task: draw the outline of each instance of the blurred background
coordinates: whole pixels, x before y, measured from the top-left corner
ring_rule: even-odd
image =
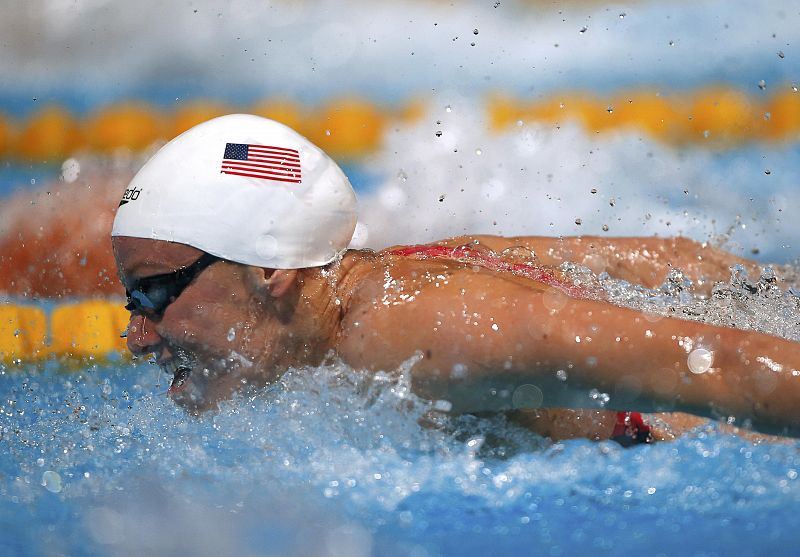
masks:
[[[113,212],[127,181],[154,150],[189,127],[215,115],[250,111],[292,125],[331,154],[344,167],[360,196],[360,224],[353,244],[357,247],[428,241],[460,233],[643,235],[684,235],[766,261],[793,262],[800,237],[800,219],[792,217],[800,195],[800,64],[800,8],[790,1],[644,1],[625,2],[510,0],[408,0],[388,2],[308,0],[215,2],[211,1],[5,0],[0,27],[0,291],[8,297],[63,298],[119,294],[108,237]]]
[[[498,418],[450,420],[442,427],[426,427],[437,404],[408,395],[408,366],[375,381],[337,363],[288,373],[273,386],[191,419],[165,395],[169,378],[148,358],[128,361],[120,335],[128,320],[110,249],[110,223],[126,185],[150,154],[176,135],[209,117],[240,111],[268,116],[294,127],[330,153],[345,169],[359,195],[359,225],[352,245],[377,248],[467,233],[624,236],[688,236],[764,262],[793,263],[800,245],[800,75],[800,3],[790,0],[645,0],[624,2],[520,0],[237,0],[0,0],[0,487],[0,555],[291,555],[404,556],[533,554],[566,555],[796,555],[800,528],[797,442],[753,444],[706,424],[675,442],[631,449],[580,441],[550,445]],[[797,293],[738,277],[702,305],[678,284],[652,292],[651,306],[726,324],[799,334]],[[618,289],[637,301],[642,291]]]

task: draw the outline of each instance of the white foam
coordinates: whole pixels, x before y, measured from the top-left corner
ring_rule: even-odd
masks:
[[[682,150],[652,140],[637,131],[591,135],[575,123],[548,129],[533,123],[524,123],[501,133],[488,129],[484,106],[453,94],[441,94],[432,104],[432,109],[416,123],[397,127],[388,133],[383,148],[368,163],[369,172],[385,177],[377,188],[360,196],[360,220],[369,230],[368,246],[377,247],[400,243],[425,242],[453,235],[481,233],[509,235],[684,235],[700,241],[733,241],[727,248],[757,249],[763,256],[785,261],[796,255],[788,246],[800,242],[800,219],[790,218],[790,207],[800,205],[796,154],[791,149],[748,147],[736,152],[716,153],[697,148]],[[764,157],[781,169],[782,176],[765,175],[763,168]]]

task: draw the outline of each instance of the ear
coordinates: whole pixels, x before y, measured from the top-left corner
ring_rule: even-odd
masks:
[[[270,295],[274,298],[279,298],[285,295],[295,283],[297,278],[298,273],[297,269],[279,269],[272,272],[272,274],[265,282],[268,288]]]

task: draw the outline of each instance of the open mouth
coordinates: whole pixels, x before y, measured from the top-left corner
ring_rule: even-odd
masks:
[[[194,359],[187,351],[180,349],[176,349],[174,358],[161,364],[161,366],[165,373],[171,374],[173,377],[167,393],[174,394],[181,391],[185,385],[190,375],[195,363]]]

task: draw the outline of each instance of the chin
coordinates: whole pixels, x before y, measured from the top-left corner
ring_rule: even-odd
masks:
[[[201,381],[194,373],[179,382],[174,377],[168,392],[168,396],[177,404],[191,413],[196,414],[210,410],[215,409],[218,403],[221,399],[217,396],[212,396],[207,380]]]
[[[195,365],[190,369],[183,368],[174,371],[173,378],[168,393],[169,397],[177,404],[191,413],[196,414],[216,409],[219,403],[230,398],[245,385],[255,385],[253,374],[241,366],[229,361],[226,365]],[[248,380],[243,384],[242,379]]]

